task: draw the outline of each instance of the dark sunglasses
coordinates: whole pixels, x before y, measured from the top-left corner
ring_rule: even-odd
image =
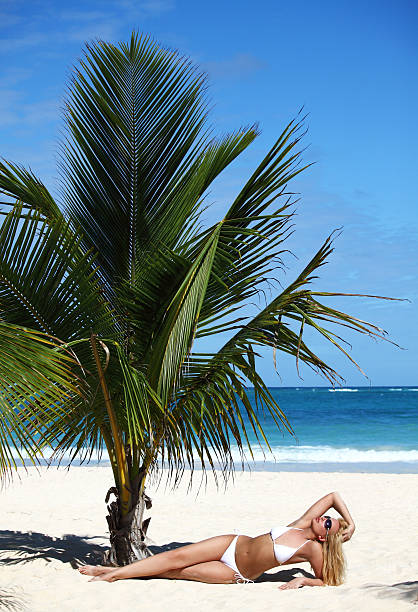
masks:
[[[326,521],[324,522],[324,526],[326,530],[326,538],[328,537],[328,533],[332,526],[332,520],[330,516],[324,515],[324,518],[326,518]]]

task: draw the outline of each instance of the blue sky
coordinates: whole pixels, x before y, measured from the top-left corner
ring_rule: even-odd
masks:
[[[180,0],[54,2],[25,0],[0,1],[0,156],[30,167],[54,193],[56,189],[56,152],[62,126],[60,110],[70,69],[81,56],[84,42],[98,37],[114,42],[128,38],[133,29],[148,33],[163,44],[189,56],[209,73],[213,126],[221,134],[258,121],[262,134],[247,153],[217,182],[212,193],[213,213],[219,215],[289,120],[295,116],[302,104],[309,115],[304,160],[317,162],[293,184],[293,190],[301,193],[295,233],[288,245],[299,259],[289,257],[284,283],[291,280],[334,228],[343,227],[332,257],[316,285],[317,289],[408,298],[404,303],[359,299],[340,299],[332,304],[384,328],[405,351],[385,343],[354,337],[352,355],[368,374],[368,381],[334,351],[312,336],[312,345],[344,375],[348,385],[418,385],[418,361],[417,256],[418,252],[417,163],[417,27],[418,5],[414,0],[330,1],[323,0],[292,3],[279,0],[202,3]],[[317,385],[325,383],[303,368],[301,381],[291,360],[279,357],[280,380],[275,374],[270,353],[266,353],[259,365],[269,385]]]

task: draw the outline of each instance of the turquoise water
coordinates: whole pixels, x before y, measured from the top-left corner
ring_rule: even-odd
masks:
[[[355,387],[339,389],[331,389],[323,387],[301,388],[271,388],[270,391],[288,418],[295,433],[295,438],[286,432],[279,432],[270,418],[262,420],[272,451],[267,450],[255,449],[255,461],[283,462],[296,464],[327,463],[360,464],[366,463],[385,464],[401,462],[410,466],[412,471],[418,471],[418,387]]]
[[[260,418],[271,448],[260,447],[254,436],[250,436],[254,458],[246,450],[247,467],[256,470],[337,471],[399,472],[418,473],[418,387],[358,387],[335,389],[321,387],[301,388],[269,388],[272,394],[287,417],[295,433],[294,437],[285,430],[279,432],[271,417]],[[232,453],[238,469],[241,465],[241,457],[237,448],[232,445]],[[101,464],[106,465],[107,454],[103,453]],[[249,396],[253,398],[253,392],[249,389]],[[93,458],[97,463],[97,455],[93,454]]]

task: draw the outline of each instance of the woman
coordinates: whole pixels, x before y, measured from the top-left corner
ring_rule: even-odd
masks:
[[[153,556],[119,568],[96,566],[83,566],[78,570],[83,574],[94,576],[93,580],[102,580],[110,582],[123,579],[152,576],[162,578],[191,580],[209,583],[245,583],[254,581],[264,572],[279,565],[307,562],[311,565],[316,578],[297,577],[279,588],[284,589],[293,589],[305,586],[340,585],[343,581],[345,562],[342,550],[342,542],[351,539],[355,529],[354,522],[343,500],[336,491],[325,496],[313,504],[302,516],[285,527],[273,527],[270,532],[253,538],[243,535],[222,535]],[[336,519],[324,514],[332,507],[342,516]]]

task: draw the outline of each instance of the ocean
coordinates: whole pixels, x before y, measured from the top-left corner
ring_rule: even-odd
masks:
[[[287,417],[295,433],[295,438],[285,431],[279,432],[270,416],[261,419],[272,452],[257,445],[254,435],[250,438],[253,448],[255,463],[251,465],[252,469],[315,471],[353,471],[418,473],[418,387],[353,387],[343,388],[309,387],[285,388],[269,388],[273,396]],[[239,452],[234,448],[234,459],[239,460]]]
[[[246,449],[244,468],[256,471],[297,471],[418,473],[418,387],[360,387],[338,388],[315,387],[269,388],[272,394],[287,417],[294,431],[294,436],[285,430],[280,431],[268,415],[258,415],[271,448],[261,447],[248,426],[254,458]],[[232,453],[237,470],[241,469],[241,457],[237,447],[232,445]],[[94,452],[90,464],[108,465],[106,452],[98,463]],[[249,398],[254,397],[253,392],[248,389]],[[69,461],[64,459],[63,465]]]

